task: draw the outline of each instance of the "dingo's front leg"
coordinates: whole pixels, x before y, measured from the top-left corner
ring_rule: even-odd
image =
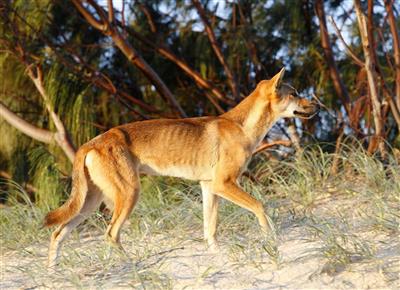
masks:
[[[219,198],[211,189],[211,182],[202,181],[200,183],[202,191],[203,201],[203,208],[204,238],[207,242],[211,250],[216,251],[218,250],[218,246],[216,238],[217,223],[218,209],[218,204]]]
[[[264,210],[262,203],[254,198],[249,194],[241,189],[235,182],[229,180],[222,182],[216,184],[215,187],[217,194],[226,199],[250,211],[255,214],[264,233],[266,233],[272,229],[272,225],[270,225],[266,216]]]

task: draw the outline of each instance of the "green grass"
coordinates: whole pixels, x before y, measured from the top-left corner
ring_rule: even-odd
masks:
[[[344,217],[338,218],[331,221],[323,218],[319,219],[313,217],[309,219],[306,225],[309,232],[310,239],[315,240],[320,242],[321,246],[318,250],[321,255],[326,259],[326,263],[321,270],[322,273],[335,274],[343,270],[348,265],[354,262],[359,262],[365,259],[370,259],[374,256],[373,249],[366,240],[359,238],[357,234]]]
[[[335,275],[355,264],[363,262],[378,263],[377,252],[378,242],[373,237],[379,235],[391,237],[399,235],[400,209],[400,165],[392,156],[385,165],[356,145],[344,145],[340,153],[340,172],[333,176],[330,170],[334,154],[325,153],[318,147],[307,148],[301,156],[282,162],[265,162],[262,156],[257,156],[249,171],[255,179],[243,177],[243,187],[264,203],[266,210],[275,225],[277,238],[261,235],[255,216],[228,202],[222,202],[219,212],[219,223],[218,236],[228,260],[236,267],[250,267],[261,273],[268,264],[278,270],[286,267],[281,248],[285,236],[293,228],[301,228],[305,240],[316,243],[313,253],[323,259],[320,272]],[[60,269],[45,283],[41,277],[49,277],[45,265],[46,246],[50,235],[50,230],[42,228],[42,220],[51,202],[32,203],[21,186],[6,180],[10,196],[16,197],[0,210],[0,239],[3,253],[14,253],[19,257],[36,261],[34,266],[21,264],[12,269],[31,277],[34,285],[53,287],[66,284],[76,288],[94,287],[100,283],[107,287],[128,287],[158,289],[173,288],[175,281],[165,270],[174,255],[189,244],[207,248],[202,241],[202,209],[200,188],[197,184],[172,178],[144,177],[142,181],[142,191],[138,204],[122,232],[122,242],[129,255],[127,259],[104,242],[102,237],[110,217],[98,211],[74,232],[63,248]],[[198,282],[218,276],[224,269],[214,266],[203,268],[199,266]],[[118,277],[117,281],[109,282],[109,277]]]
[[[0,209],[0,238],[2,249],[7,250],[17,250],[28,246],[34,243],[39,243],[48,238],[50,231],[43,228],[42,223],[45,211],[31,202],[28,195],[20,185],[12,181],[8,181],[7,184],[12,197],[9,201],[10,206]],[[2,181],[0,185],[5,185]]]

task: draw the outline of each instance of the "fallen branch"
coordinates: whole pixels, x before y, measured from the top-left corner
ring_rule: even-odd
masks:
[[[70,161],[73,162],[75,155],[75,149],[66,137],[58,132],[54,132],[37,127],[31,124],[19,116],[7,107],[0,101],[0,116],[8,123],[12,126],[26,135],[36,140],[47,144],[51,144],[55,141],[64,152],[67,156]]]
[[[31,124],[22,118],[12,111],[0,101],[0,116],[8,123],[12,126],[26,135],[38,141],[49,144],[54,140],[54,133],[48,130],[43,129],[35,126]]]
[[[288,147],[292,146],[292,141],[288,140],[277,140],[272,142],[266,143],[268,142],[263,142],[253,151],[253,155],[258,153],[266,149],[270,148],[274,146],[279,146],[279,145]]]

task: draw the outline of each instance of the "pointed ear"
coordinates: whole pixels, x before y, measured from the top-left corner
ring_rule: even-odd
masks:
[[[282,68],[279,73],[278,73],[271,79],[272,83],[272,85],[275,89],[279,88],[280,85],[284,75],[285,69],[286,68]]]

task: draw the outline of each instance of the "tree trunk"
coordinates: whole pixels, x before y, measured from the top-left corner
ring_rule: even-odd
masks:
[[[388,110],[387,106],[389,106],[392,112],[394,118],[400,129],[400,116],[399,111],[400,107],[396,104],[396,100],[399,101],[400,79],[400,58],[399,39],[397,33],[396,24],[391,21],[390,16],[388,14],[389,22],[393,36],[393,41],[395,64],[396,69],[395,71],[396,77],[395,101],[393,101],[393,97],[388,91],[387,93],[386,85],[382,71],[380,67],[376,53],[376,48],[374,36],[373,10],[374,6],[374,0],[368,0],[368,20],[367,24],[368,36],[370,43],[373,62],[375,65],[375,70],[380,80],[383,92],[386,96],[388,103],[384,109],[383,107],[383,118],[385,118]],[[387,5],[386,1],[384,5]]]
[[[341,100],[344,107],[348,115],[350,115],[351,108],[350,107],[350,102],[349,98],[348,93],[340,76],[334,59],[331,45],[327,28],[323,0],[316,0],[315,5],[315,11],[319,21],[320,30],[321,44],[324,52],[324,56],[326,61],[328,65],[330,76],[332,80],[335,90],[338,96]]]
[[[360,0],[354,0],[355,8],[357,16],[358,25],[360,32],[364,55],[365,61],[365,67],[367,74],[368,83],[373,112],[373,116],[375,125],[375,139],[382,157],[386,157],[386,150],[384,140],[384,128],[381,110],[381,103],[378,94],[377,81],[376,74],[374,66],[373,53],[370,51],[373,49],[370,44],[369,33],[368,33],[366,17],[362,11]]]
[[[394,0],[385,0],[385,6],[387,13],[390,29],[393,39],[393,45],[395,65],[396,78],[395,101],[397,108],[397,112],[399,112],[400,110],[400,41],[399,34],[397,29],[396,20],[393,12]]]

